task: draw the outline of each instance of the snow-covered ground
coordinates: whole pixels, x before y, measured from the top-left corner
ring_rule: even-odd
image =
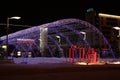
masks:
[[[72,63],[72,58],[64,58],[50,57],[36,57],[34,58],[14,58],[13,57],[14,63],[19,64],[24,63],[29,64],[33,64],[46,63]],[[103,61],[107,61],[105,62],[109,61],[111,62],[114,61],[120,61],[120,59],[116,59],[110,58],[102,59],[102,58],[98,60]],[[74,59],[74,61],[78,61],[78,59]]]
[[[62,58],[50,57],[36,57],[34,58],[13,58],[15,64],[16,63],[17,64],[22,63],[33,64],[46,63],[62,63],[69,62],[71,60],[66,58]]]

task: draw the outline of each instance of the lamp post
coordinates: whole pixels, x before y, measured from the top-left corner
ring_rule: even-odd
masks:
[[[5,59],[7,59],[8,53],[8,40],[9,28],[9,20],[12,19],[20,19],[22,17],[15,16],[13,17],[7,17],[7,27],[6,34],[7,32],[6,41],[6,50]]]
[[[119,35],[118,33],[117,37],[120,37],[120,27],[113,27],[114,29],[119,31]]]
[[[114,38],[117,40],[117,45],[116,43],[117,47],[119,56],[118,54],[119,58],[120,56],[120,27],[116,27],[118,26],[114,27],[113,28],[118,31],[118,33],[116,37],[118,38]],[[116,49],[116,51],[117,51],[117,50]]]
[[[60,40],[60,36],[56,36],[58,39],[59,45],[61,41]]]

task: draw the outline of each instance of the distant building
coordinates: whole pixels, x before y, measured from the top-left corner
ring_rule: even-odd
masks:
[[[87,9],[85,16],[85,20],[90,23],[97,27],[99,27],[99,18],[98,13],[92,8],[88,8],[90,9]]]
[[[89,8],[89,10],[88,8],[86,12],[87,12],[85,15],[85,20],[96,27],[97,28],[99,29],[99,18],[96,12],[93,8]],[[100,47],[99,41],[100,42],[99,40],[98,42],[99,37],[100,39],[99,35],[92,33],[94,34],[89,34],[89,39],[92,40],[94,41],[91,41],[91,42],[96,44],[95,42],[94,39],[97,39],[98,43],[97,43],[97,45],[91,44],[95,47]],[[92,38],[93,39],[91,39],[91,38]]]
[[[119,28],[120,24],[120,16],[108,14],[100,13],[96,13],[96,11],[89,11],[88,13],[87,11],[85,18],[87,22],[89,22],[97,27],[104,35],[112,46],[112,47],[117,54],[120,53],[120,37],[118,36],[119,34],[119,30],[115,30],[114,27],[118,26]],[[101,39],[100,41],[100,45],[103,49],[107,49],[107,47]]]
[[[99,25],[100,29],[106,37],[111,44],[114,40],[118,43],[117,44],[119,43],[119,39],[117,38],[118,36],[116,35],[119,35],[119,31],[115,30],[114,27],[119,26],[120,26],[120,16],[107,14],[100,13],[98,14],[99,16]],[[114,46],[115,46],[115,45],[114,44]],[[118,46],[119,48],[119,45]]]

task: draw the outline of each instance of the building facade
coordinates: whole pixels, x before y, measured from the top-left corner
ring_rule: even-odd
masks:
[[[91,12],[87,12],[86,15],[86,21],[90,22],[91,24],[96,25],[96,26],[103,34],[107,39],[111,45],[114,50],[116,54],[116,56],[120,56],[120,37],[118,36],[119,34],[119,30],[114,29],[115,26],[120,27],[120,16],[116,15],[108,14],[101,13],[97,13],[94,11],[89,11]],[[107,49],[107,46],[105,45],[104,41],[100,39],[100,45],[103,49]]]
[[[113,48],[116,53],[116,56],[119,56],[120,54],[120,37],[118,36],[119,34],[119,30],[114,29],[114,27],[120,27],[120,16],[107,14],[100,14],[102,13],[99,14],[100,18],[100,30],[104,33],[102,34],[106,34],[105,35],[108,39],[108,40],[111,44]]]

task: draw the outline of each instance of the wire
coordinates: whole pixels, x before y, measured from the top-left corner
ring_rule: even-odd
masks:
[[[11,26],[16,26],[27,27],[31,27],[33,26],[25,25],[21,25],[9,24]],[[4,23],[0,23],[0,25],[5,26],[6,26],[8,25]]]

